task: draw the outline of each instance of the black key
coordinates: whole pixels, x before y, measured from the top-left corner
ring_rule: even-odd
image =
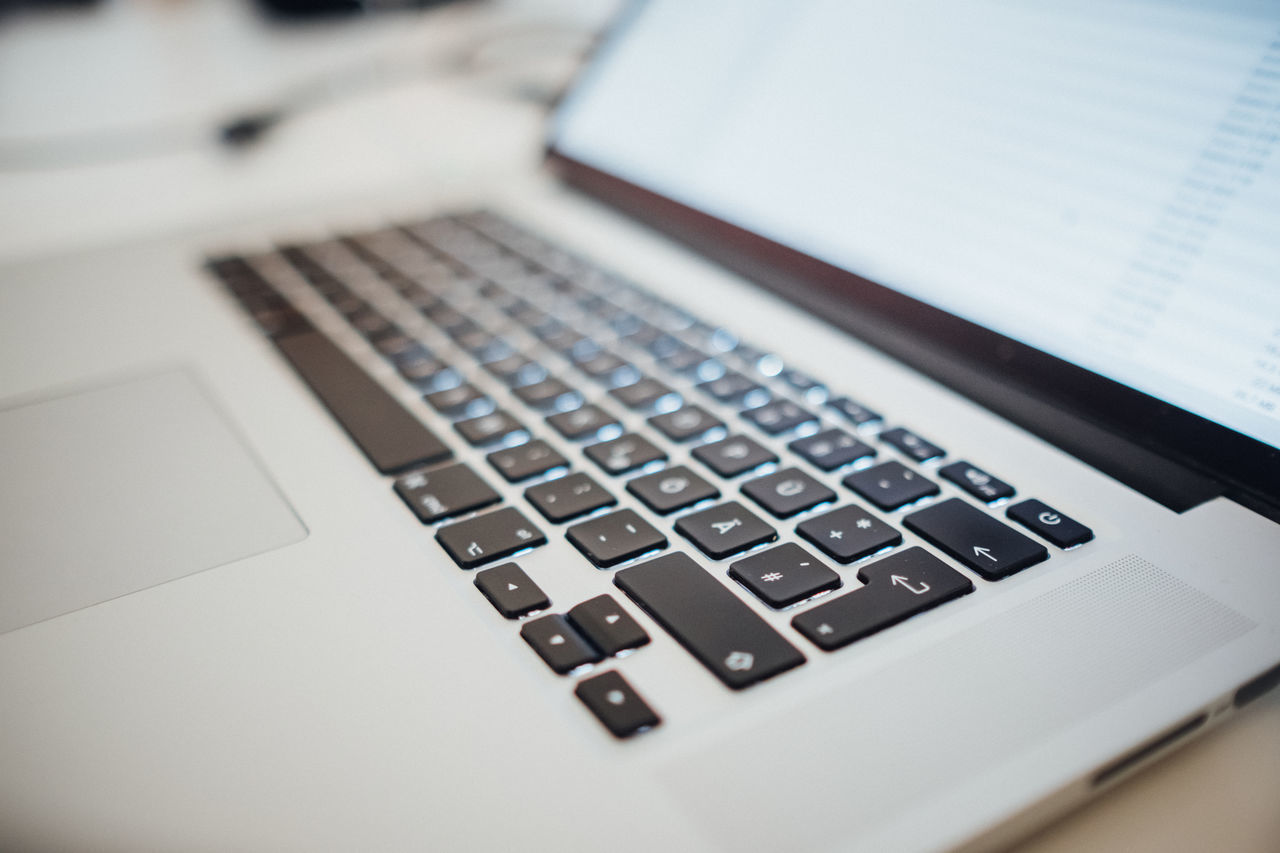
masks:
[[[881,441],[894,447],[919,463],[943,456],[945,452],[939,447],[916,434],[900,427],[882,431],[878,436]]]
[[[818,647],[830,651],[896,624],[912,616],[968,593],[975,588],[970,580],[921,548],[913,547],[868,564],[858,572],[858,578],[866,585],[794,617],[791,624]]]
[[[422,348],[420,343],[404,334],[397,329],[392,329],[389,333],[372,336],[371,341],[376,349],[386,358],[394,363],[396,359],[407,356],[412,353],[420,352]]]
[[[1043,546],[1003,524],[977,508],[957,498],[952,498],[907,516],[902,520],[905,526],[988,580],[998,580],[1048,558],[1048,552]]]
[[[524,495],[548,520],[556,523],[572,519],[598,509],[616,504],[616,499],[584,473],[575,473],[527,488]]]
[[[632,510],[622,509],[572,526],[565,532],[568,540],[597,566],[608,567],[640,556],[648,552],[667,547],[667,538]]]
[[[763,403],[768,397],[768,392],[757,383],[738,373],[730,371],[715,379],[700,383],[697,387],[717,400],[728,404]]]
[[[511,619],[520,618],[532,612],[549,608],[550,600],[516,563],[511,562],[479,571],[475,576],[474,583],[504,617]]]
[[[548,665],[558,674],[566,674],[578,668],[602,659],[600,653],[570,625],[563,615],[554,614],[537,618],[523,625],[520,634]]]
[[[518,387],[513,390],[514,395],[527,405],[539,409],[566,408],[582,398],[578,392],[556,377],[549,377],[540,381]]]
[[[576,362],[576,366],[585,373],[595,379],[607,385],[629,384],[640,378],[639,372],[634,366],[612,353],[604,351],[597,351]]]
[[[499,502],[502,498],[467,466],[459,463],[429,471],[414,472],[397,479],[394,489],[422,522],[429,523],[475,510]]]
[[[779,461],[777,456],[751,439],[744,436],[730,436],[722,440],[693,448],[691,455],[722,477],[731,477],[756,468],[763,464]]]
[[[627,432],[617,438],[585,447],[584,453],[609,474],[619,475],[637,469],[651,462],[665,460],[667,455],[642,436]]]
[[[674,393],[670,388],[661,382],[650,377],[643,377],[632,384],[611,389],[609,393],[629,408],[633,410],[640,410],[649,408],[665,397]]]
[[[665,514],[691,506],[701,501],[718,497],[720,492],[711,484],[684,466],[675,466],[652,474],[628,480],[626,488],[655,512]]]
[[[396,365],[398,373],[422,392],[454,387],[461,383],[461,375],[453,368],[426,353],[398,360]]]
[[[625,738],[660,725],[661,719],[617,671],[611,671],[582,679],[575,688],[575,694],[615,737]]]
[[[788,446],[792,450],[823,471],[831,471],[857,460],[875,455],[875,449],[842,430],[833,428],[822,431],[813,435],[792,441]]]
[[[718,678],[731,689],[740,689],[804,663],[804,656],[742,601],[685,554],[674,553],[622,570],[615,575],[614,582]]]
[[[541,365],[517,353],[488,363],[484,365],[486,370],[510,387],[521,386],[540,381],[548,375],[546,369]]]
[[[691,346],[685,346],[675,350],[661,359],[663,366],[676,373],[693,374],[697,372],[702,365],[711,360],[708,354]]]
[[[1058,512],[1037,499],[1028,499],[1008,508],[1005,515],[1060,548],[1070,548],[1093,539],[1094,535],[1091,529],[1069,517]]]
[[[848,421],[857,426],[882,420],[882,415],[858,403],[847,397],[839,397],[828,401],[827,406],[844,417]]]
[[[583,335],[566,326],[558,321],[552,320],[537,327],[533,331],[545,345],[563,355],[567,355],[582,344],[591,342]]]
[[[508,341],[486,333],[479,333],[469,340],[458,341],[459,343],[483,365],[499,361],[517,354],[514,348]]]
[[[569,463],[563,456],[541,439],[534,439],[522,445],[502,449],[488,454],[487,458],[491,465],[509,482],[519,482],[561,467],[566,467]]]
[[[744,342],[740,342],[734,347],[733,353],[753,368],[758,368],[763,360],[770,355],[768,352],[757,347],[752,346]]]
[[[547,422],[567,439],[576,440],[593,437],[606,427],[617,425],[618,421],[606,412],[593,404],[587,404],[575,410],[556,414],[547,417]]]
[[[986,502],[991,502],[1012,497],[1015,491],[1010,485],[963,461],[941,467],[938,472],[941,477],[955,484],[979,500]]]
[[[698,406],[688,405],[674,411],[650,417],[647,421],[674,442],[682,442],[702,435],[712,429],[723,427],[724,423]]]
[[[793,368],[788,368],[783,370],[779,375],[781,379],[793,388],[803,393],[815,390],[825,389],[824,384],[810,376],[799,371]]]
[[[653,356],[658,359],[663,359],[685,347],[686,345],[681,339],[673,335],[664,333],[657,337],[648,345],[648,349]],[[656,308],[656,304],[649,307]]]
[[[462,568],[471,568],[512,554],[524,549],[545,544],[545,536],[516,509],[506,507],[441,528],[436,533],[436,540]]]
[[[836,499],[836,493],[808,475],[795,468],[787,468],[742,484],[741,491],[772,514],[780,518],[786,518],[819,505]]]
[[[713,559],[721,559],[778,538],[775,530],[737,502],[731,501],[684,516],[675,522],[676,531],[688,538],[701,550]]]
[[[783,608],[840,586],[841,581],[838,575],[798,545],[786,543],[735,562],[730,566],[729,575],[770,606],[776,608]]]
[[[858,506],[851,505],[836,509],[807,520],[797,526],[797,533],[834,559],[842,563],[849,563],[901,543],[902,537],[898,531],[870,515]]]
[[[372,309],[365,308],[348,315],[348,319],[352,326],[364,336],[369,339],[378,337],[394,330],[394,326],[384,317]]]
[[[454,423],[455,428],[472,446],[479,446],[495,442],[524,429],[520,423],[503,410],[496,410],[488,414]]]
[[[650,637],[639,624],[608,595],[599,595],[572,608],[567,615],[569,619],[590,642],[606,656],[614,656],[624,651],[641,647],[650,642]]]
[[[275,344],[300,376],[381,473],[390,473],[447,459],[453,454],[446,445],[341,349],[321,333],[306,330],[302,333],[276,339]]]
[[[432,358],[432,353],[423,345],[416,341],[412,341],[412,345],[399,350],[392,354],[388,355],[388,360],[400,370],[403,365],[412,363]]]
[[[936,484],[895,461],[889,461],[864,470],[855,472],[844,478],[843,483],[883,510],[889,511],[939,493],[939,489]]]
[[[456,387],[427,394],[424,399],[440,413],[450,417],[465,416],[474,417],[493,408],[493,403],[485,395],[469,383],[462,383]]]
[[[794,429],[802,425],[816,420],[816,416],[788,400],[775,400],[761,406],[742,412],[742,416],[755,424],[769,435],[777,435]]]

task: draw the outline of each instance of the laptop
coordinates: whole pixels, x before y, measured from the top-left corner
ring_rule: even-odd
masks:
[[[501,187],[414,195],[367,211],[342,210],[8,267],[0,287],[0,720],[0,846],[15,850],[979,849],[1007,845],[1229,718],[1280,681],[1280,302],[1274,147],[1279,59],[1277,10],[1264,4],[685,4],[660,0],[628,9],[553,115],[544,169]]]

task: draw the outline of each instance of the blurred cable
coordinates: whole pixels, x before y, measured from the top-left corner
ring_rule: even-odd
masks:
[[[116,162],[207,148],[246,152],[261,143],[281,123],[299,114],[399,85],[428,80],[467,78],[511,98],[535,102],[547,108],[555,102],[572,74],[565,73],[550,81],[537,73],[537,64],[556,59],[577,66],[589,55],[598,38],[597,33],[554,22],[505,25],[467,40],[440,56],[403,58],[377,56],[320,76],[264,100],[263,104],[226,117],[156,123],[135,127],[42,137],[0,139],[0,171],[36,171]]]

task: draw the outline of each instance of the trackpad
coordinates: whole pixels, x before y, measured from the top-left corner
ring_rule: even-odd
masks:
[[[208,396],[188,373],[176,370],[0,410],[0,590],[0,633],[11,630],[304,539],[308,532]]]

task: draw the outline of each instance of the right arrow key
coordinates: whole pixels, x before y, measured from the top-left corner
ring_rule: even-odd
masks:
[[[864,586],[796,616],[791,624],[817,646],[828,651],[841,647],[972,591],[973,582],[921,547],[912,547],[864,566],[857,575]]]
[[[1045,547],[960,499],[951,498],[907,516],[902,520],[905,526],[988,580],[998,580],[1047,559],[1048,553]]]

